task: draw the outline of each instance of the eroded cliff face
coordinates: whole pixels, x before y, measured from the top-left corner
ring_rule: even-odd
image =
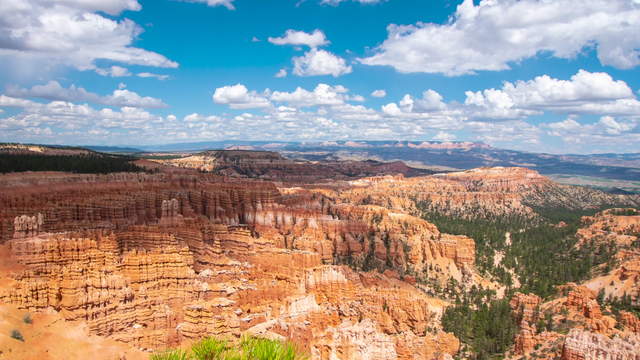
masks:
[[[566,186],[555,183],[533,170],[518,167],[508,168],[497,167],[473,169],[466,171],[435,175],[426,177],[406,178],[399,176],[389,176],[368,178],[351,181],[353,188],[343,192],[342,197],[352,203],[359,204],[375,204],[391,209],[397,209],[419,216],[423,211],[460,218],[494,218],[508,216],[536,217],[533,207],[540,208],[562,208],[589,209],[604,205],[616,204],[634,206],[640,205],[640,198],[608,194],[583,187]]]
[[[595,333],[573,329],[566,338],[562,352],[562,360],[569,360],[595,359],[614,360],[635,360],[639,358],[640,350],[640,338],[636,335],[628,335],[621,337],[611,338]]]
[[[349,204],[338,200],[339,189],[276,188],[272,183],[233,180],[206,175],[147,175],[117,174],[106,176],[54,174],[50,177],[26,175],[21,182],[14,174],[0,179],[0,221],[4,255],[0,267],[0,303],[37,313],[52,312],[65,320],[86,324],[88,333],[118,341],[135,349],[155,350],[184,343],[206,336],[237,337],[245,331],[289,338],[305,346],[314,359],[443,359],[456,353],[460,344],[455,337],[440,330],[439,319],[447,302],[428,296],[413,285],[416,280],[407,273],[438,267],[441,278],[455,277],[473,283],[481,280],[474,270],[474,240],[440,233],[434,226],[405,212],[374,206]],[[360,272],[344,265],[349,261],[372,264],[385,272]]]
[[[627,312],[623,312],[617,316],[604,314],[602,308],[596,299],[596,294],[584,286],[569,284],[562,289],[567,295],[544,303],[535,295],[516,294],[511,303],[514,315],[519,322],[520,329],[508,358],[516,359],[534,356],[543,359],[554,359],[561,358],[565,360],[602,358],[603,359],[637,359],[640,354],[638,343],[640,336],[635,325],[638,320],[636,316]]]
[[[440,318],[448,302],[428,295],[432,285],[455,282],[462,292],[472,287],[499,290],[497,285],[481,277],[475,269],[476,245],[472,238],[441,233],[436,226],[421,218],[423,210],[454,216],[535,216],[533,206],[552,206],[583,190],[566,189],[529,170],[520,168],[493,168],[417,178],[382,176],[332,184],[296,185],[182,172],[165,172],[153,174],[74,175],[58,173],[0,175],[0,238],[3,242],[0,269],[0,303],[38,314],[50,313],[69,322],[84,324],[86,333],[138,350],[148,351],[185,344],[207,335],[235,338],[246,332],[272,337],[287,337],[304,346],[313,359],[447,359],[458,351],[461,342],[441,329]],[[636,216],[610,211],[583,220],[585,225],[577,234],[582,242],[615,243],[620,245],[616,266],[582,285],[571,285],[555,300],[545,302],[532,295],[518,295],[510,302],[520,328],[510,355],[515,358],[532,355],[583,360],[611,344],[599,336],[628,345],[628,353],[606,353],[621,357],[632,352],[640,320],[627,311],[612,317],[595,296],[603,288],[607,296],[631,295],[636,302],[639,277]],[[625,197],[618,200],[633,203],[633,198]]]

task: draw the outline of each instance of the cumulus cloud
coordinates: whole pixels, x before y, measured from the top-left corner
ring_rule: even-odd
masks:
[[[321,4],[336,6],[343,2],[347,1],[349,0],[321,0]],[[383,1],[385,0],[352,0],[352,1],[364,4],[373,4],[378,3]]]
[[[374,90],[371,94],[371,96],[378,98],[381,98],[386,97],[387,94],[385,90],[379,89],[378,90]]]
[[[283,68],[282,67],[274,76],[277,78],[283,78],[287,76],[287,70]]]
[[[446,142],[450,142],[455,140],[456,138],[457,137],[453,134],[442,131],[439,131],[432,139],[432,140]]]
[[[390,116],[414,116],[417,114],[434,114],[443,113],[454,110],[443,102],[443,98],[437,91],[430,89],[423,92],[422,97],[414,99],[411,95],[407,94],[397,103],[392,103],[382,106],[382,112]]]
[[[319,84],[313,88],[297,88],[290,91],[252,90],[241,84],[220,87],[214,91],[213,101],[233,109],[259,109],[235,114],[209,114],[193,113],[180,118],[173,115],[161,117],[140,108],[144,98],[122,87],[108,95],[101,96],[75,86],[64,87],[54,82],[26,89],[10,88],[0,99],[0,108],[14,108],[0,115],[0,141],[28,141],[49,136],[83,143],[136,141],[144,136],[155,142],[208,140],[215,139],[275,140],[404,139],[427,138],[442,141],[464,140],[481,141],[497,146],[528,150],[540,145],[543,137],[558,137],[562,152],[568,149],[579,152],[599,150],[636,149],[640,139],[640,108],[632,104],[639,103],[628,85],[605,74],[581,71],[566,80],[543,76],[529,80],[503,84],[501,88],[468,92],[466,102],[448,101],[435,90],[428,89],[420,94],[408,94],[377,109],[358,103],[363,98],[341,85]],[[112,108],[98,109],[77,101],[107,104]],[[548,117],[527,121],[527,116],[548,113]],[[619,111],[621,102],[627,103],[624,115],[609,111]],[[48,99],[50,103],[39,103],[31,98]],[[564,120],[552,120],[557,114],[563,114]],[[596,114],[597,121],[591,115],[580,118],[581,114]]]
[[[636,0],[563,0],[551,1],[529,0],[483,0],[476,6],[472,0],[465,0],[458,7],[456,13],[446,24],[420,23],[413,25],[389,25],[388,38],[377,48],[372,56],[359,59],[363,64],[392,66],[398,71],[408,73],[416,72],[439,73],[451,76],[473,73],[480,70],[496,71],[509,69],[511,63],[533,57],[543,51],[559,58],[568,59],[576,57],[586,48],[595,49],[601,63],[623,69],[633,68],[640,64],[640,38],[636,35],[640,30],[640,6]]]
[[[337,86],[332,86],[325,84],[319,84],[312,92],[299,87],[294,92],[284,92],[276,91],[272,93],[270,99],[275,102],[283,102],[295,107],[304,107],[322,105],[336,105],[343,104],[348,97],[346,94],[349,91],[344,87],[339,85]]]
[[[292,45],[299,46],[303,45],[311,48],[315,48],[321,46],[329,44],[329,42],[326,38],[324,33],[318,29],[315,30],[311,33],[307,33],[303,31],[298,31],[290,29],[286,31],[282,37],[273,38],[275,37],[269,37],[268,40],[270,43],[278,45]]]
[[[271,106],[271,104],[265,96],[261,95],[254,91],[249,91],[242,83],[230,86],[226,86],[216,89],[212,98],[215,103],[228,105],[233,109],[240,109],[263,108]]]
[[[290,29],[286,31],[282,37],[274,38],[269,36],[268,41],[274,44],[279,45],[307,46],[311,49],[302,56],[295,57],[292,59],[294,67],[293,74],[299,76],[311,76],[330,75],[337,77],[352,72],[352,67],[348,65],[344,59],[326,50],[319,50],[318,47],[326,45],[330,43],[321,30],[317,29],[310,33]],[[283,68],[275,77],[282,77],[286,76],[286,72]]]
[[[123,107],[118,110],[107,108],[97,110],[86,104],[75,104],[64,101],[54,101],[47,103],[40,103],[23,101],[20,106],[24,110],[19,114],[0,120],[0,127],[9,128],[12,124],[19,123],[22,128],[49,126],[65,129],[78,129],[86,127],[99,127],[141,128],[150,126],[152,121],[158,121],[162,119],[144,110],[133,107]],[[0,106],[4,106],[2,102],[4,98],[0,97]]]
[[[640,118],[636,117],[628,118],[620,118],[609,116],[603,116],[597,121],[591,123],[579,120],[577,116],[572,115],[564,120],[540,125],[541,130],[545,131],[547,135],[557,138],[563,145],[562,152],[584,152],[588,153],[599,152],[628,152],[637,151],[637,145],[640,141]]]
[[[40,98],[49,100],[71,102],[91,102],[104,105],[120,107],[162,108],[167,106],[162,100],[151,97],[144,97],[134,92],[125,89],[122,85],[110,95],[102,96],[88,91],[83,88],[72,85],[66,88],[56,81],[51,81],[46,84],[34,86],[28,89],[16,87],[7,87],[7,95],[18,98]]]
[[[162,100],[156,98],[145,96],[141,96],[134,92],[124,89],[120,89],[118,90],[114,90],[113,94],[104,97],[104,104],[113,106],[122,107],[158,108],[168,107]]]
[[[179,65],[157,53],[132,46],[133,41],[140,35],[143,29],[129,19],[116,20],[103,16],[97,12],[103,12],[115,16],[127,10],[138,11],[141,7],[137,0],[66,0],[53,2],[48,0],[3,0],[0,6],[0,55],[35,61],[40,60],[47,63],[69,65],[81,70],[96,69],[95,60],[106,60],[126,64],[173,68]]]
[[[352,72],[352,67],[346,64],[346,60],[327,51],[313,48],[302,56],[293,58],[293,62],[294,66],[293,73],[298,76],[310,76],[331,75],[334,77],[338,77]]]
[[[346,105],[348,101],[361,102],[365,100],[362,96],[355,94],[349,94],[349,90],[341,85],[333,86],[321,83],[312,90],[307,90],[301,87],[297,87],[293,92],[264,90],[260,93],[256,91],[249,91],[245,85],[239,84],[231,86],[225,86],[215,90],[213,98],[216,103],[229,105],[230,108],[236,109],[262,108],[268,111],[276,110],[279,112],[294,112],[303,107]],[[278,104],[276,109],[274,104]],[[287,106],[279,105],[286,104]]]
[[[419,121],[426,128],[439,129],[448,133],[452,130],[471,129],[476,133],[477,140],[495,144],[504,144],[504,140],[500,140],[501,136],[526,144],[535,144],[544,130],[548,133],[560,134],[560,130],[585,129],[576,117],[582,114],[602,116],[596,129],[598,136],[627,136],[637,129],[636,122],[640,120],[640,103],[633,92],[625,82],[613,79],[608,73],[592,73],[582,70],[567,80],[556,79],[546,75],[540,76],[528,81],[505,82],[501,89],[488,89],[466,92],[466,99],[464,103],[446,102],[440,94],[433,90],[424,91],[421,97],[415,97],[409,94],[404,95],[399,101],[383,105],[380,110],[380,115],[392,121]],[[526,122],[529,117],[544,114],[559,114],[570,115],[568,120],[536,127]],[[587,134],[594,134],[591,128],[587,128]]]
[[[634,137],[639,134],[632,134],[640,124],[640,118],[622,119],[617,119],[611,116],[602,116],[596,123],[582,123],[577,121],[577,116],[573,115],[562,121],[543,124],[542,128],[546,129],[549,135],[561,137],[569,141],[576,142],[587,142],[591,139],[620,138],[621,135]]]
[[[465,105],[475,108],[489,118],[517,118],[535,114],[546,111],[569,113],[580,113],[639,114],[640,104],[635,98],[633,92],[625,82],[620,80],[614,80],[608,73],[594,73],[581,70],[568,80],[559,80],[546,75],[540,76],[528,81],[504,82],[502,89],[488,89],[475,92],[467,91]]]
[[[202,3],[206,4],[211,7],[219,6],[223,6],[230,10],[235,10],[233,3],[236,0],[181,0],[185,2],[196,3]]]
[[[101,68],[96,68],[95,70],[98,74],[103,76],[118,77],[127,77],[132,75],[127,68],[122,67],[113,65],[109,68],[105,69]]]
[[[136,76],[143,78],[154,78],[163,81],[168,79],[170,75],[158,74],[146,72],[140,72],[142,73],[138,73]]]

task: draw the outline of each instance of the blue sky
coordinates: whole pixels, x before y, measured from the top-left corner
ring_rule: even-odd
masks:
[[[0,6],[0,141],[70,144],[141,145],[229,139],[296,141],[357,140],[475,141],[512,149],[554,153],[640,152],[640,50],[640,0],[456,0],[429,1],[421,0],[153,0],[57,0],[3,0]]]

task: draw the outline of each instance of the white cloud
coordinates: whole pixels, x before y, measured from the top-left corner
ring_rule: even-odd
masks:
[[[635,122],[629,122],[625,123],[617,121],[616,119],[610,116],[602,116],[598,122],[598,123],[604,130],[607,134],[612,135],[619,135],[623,133],[631,130],[635,128],[636,124]]]
[[[307,46],[311,48],[315,48],[329,44],[329,42],[326,38],[324,33],[318,29],[315,30],[311,33],[307,33],[303,31],[298,31],[290,29],[285,32],[285,34],[281,37],[276,38],[270,37],[267,40],[273,44],[280,45],[297,45],[295,46],[303,45]]]
[[[302,56],[293,58],[293,62],[294,66],[293,73],[298,76],[309,76],[330,75],[336,77],[353,72],[352,71],[352,67],[346,64],[345,58],[344,59],[324,50],[319,50],[314,48],[307,52]]]
[[[142,73],[138,73],[136,76],[143,78],[154,78],[163,81],[163,80],[167,80],[169,77],[169,75],[159,74],[152,73],[146,72],[140,72]]]
[[[632,68],[640,64],[640,39],[637,35],[640,30],[640,7],[631,0],[561,0],[551,1],[529,0],[483,0],[476,6],[472,0],[465,0],[458,7],[456,13],[446,24],[421,23],[401,26],[392,24],[388,28],[388,37],[375,51],[373,55],[359,60],[364,64],[393,66],[398,71],[408,73],[414,72],[441,73],[452,76],[467,74],[482,70],[495,71],[509,69],[511,63],[533,57],[542,52],[547,52],[558,58],[568,59],[576,57],[586,48],[594,48],[601,63],[623,69]]]
[[[422,98],[414,99],[411,95],[407,94],[397,103],[391,103],[383,106],[382,111],[386,114],[392,116],[414,116],[418,114],[430,114],[432,115],[452,110],[443,101],[443,97],[436,91],[430,89],[423,92]]]
[[[625,146],[625,150],[634,147],[640,139],[640,118],[622,119],[618,119],[611,116],[603,116],[597,122],[589,124],[579,122],[577,116],[569,116],[567,119],[557,122],[542,124],[541,127],[546,130],[548,135],[559,137],[565,142],[571,144],[582,144],[588,147],[599,145],[604,145],[608,147],[615,146]]]
[[[502,89],[488,89],[476,92],[466,91],[466,105],[489,118],[518,118],[539,113],[543,111],[549,111],[566,113],[623,114],[640,114],[640,103],[635,98],[633,92],[624,81],[614,80],[608,73],[592,73],[582,70],[567,80],[559,80],[545,75],[537,77],[530,81],[504,82]]]
[[[181,0],[185,2],[198,3],[202,3],[206,4],[211,7],[219,6],[223,6],[230,10],[234,10],[235,8],[233,4],[234,0]]]
[[[98,74],[103,76],[118,77],[127,77],[132,75],[127,68],[122,67],[113,65],[109,68],[105,69],[101,68],[96,68],[95,70]]]
[[[416,109],[423,112],[432,111],[442,110],[447,107],[443,101],[443,97],[437,92],[431,89],[430,89],[422,93],[423,97],[420,99],[416,100],[415,105]]]
[[[544,76],[525,81],[506,83],[499,89],[489,89],[468,93],[466,103],[448,102],[437,91],[429,89],[418,95],[408,94],[375,110],[357,102],[363,98],[340,85],[319,84],[312,89],[297,88],[291,91],[252,91],[242,84],[218,88],[214,92],[213,101],[235,109],[260,109],[239,114],[201,114],[158,116],[135,106],[153,106],[157,105],[122,86],[111,94],[101,96],[72,85],[66,88],[55,82],[26,89],[9,88],[6,95],[0,95],[0,108],[15,108],[0,115],[0,141],[35,141],[49,138],[68,143],[113,143],[134,144],[142,138],[154,143],[222,139],[242,139],[246,140],[403,139],[430,138],[441,141],[465,140],[485,142],[496,146],[535,151],[544,137],[558,137],[559,151],[635,151],[640,141],[640,108],[637,99],[624,82],[616,81],[606,74],[579,72],[566,81]],[[548,112],[562,113],[565,120],[543,123],[550,118],[537,118],[535,123],[526,121],[528,114],[540,114]],[[77,101],[105,104],[115,108],[98,109]],[[592,121],[590,117],[581,118],[573,113],[597,114],[600,120]],[[31,96],[52,100],[48,104],[32,101]],[[620,115],[610,111],[619,111],[624,103],[626,114]]]
[[[374,90],[371,94],[371,96],[378,98],[381,98],[386,97],[387,94],[385,90],[379,89],[378,90]]]
[[[319,84],[312,92],[299,87],[294,92],[282,92],[276,91],[271,94],[270,99],[275,102],[284,102],[296,107],[304,107],[322,105],[336,105],[343,104],[348,97],[345,93],[349,90],[340,85],[333,87],[326,84]]]
[[[39,104],[30,100],[22,99],[9,96],[3,94],[1,95],[0,96],[0,107],[20,107],[24,108],[31,107],[35,107],[39,106]]]
[[[196,113],[191,114],[184,117],[184,121],[188,123],[207,122],[214,122],[219,121],[222,119],[220,117],[216,116],[207,116]]]
[[[117,15],[123,11],[127,10],[138,11],[142,8],[137,0],[58,0],[57,3],[82,9],[88,11],[102,11],[111,15]]]
[[[329,5],[336,6],[343,2],[348,1],[346,0],[321,0],[320,4],[325,4]],[[386,0],[352,0],[352,1],[364,4],[373,4],[381,2]]]
[[[107,108],[97,110],[86,104],[75,104],[63,101],[54,101],[44,104],[26,101],[21,101],[22,112],[14,116],[0,120],[0,128],[12,128],[18,132],[31,128],[50,126],[61,129],[68,129],[113,128],[118,127],[124,129],[142,128],[149,127],[152,122],[160,122],[162,119],[144,110],[133,107],[123,107],[118,110]],[[7,96],[0,96],[0,106],[5,106]]]
[[[122,107],[130,107],[153,108],[160,108],[167,107],[167,105],[159,99],[147,96],[143,97],[132,91],[124,89],[120,89],[118,90],[114,90],[113,94],[106,97],[104,97],[104,104],[113,106]]]
[[[453,134],[442,131],[440,131],[431,139],[435,141],[449,142],[454,141],[456,138],[457,137]]]
[[[101,15],[96,11],[102,11],[115,16],[126,10],[138,11],[142,8],[136,0],[66,0],[60,1],[38,0],[3,0],[0,6],[0,56],[7,56],[24,61],[40,61],[48,66],[57,64],[68,65],[82,70],[96,69],[95,60],[105,60],[127,64],[160,67],[177,67],[178,64],[157,53],[132,46],[133,42],[143,30],[130,19],[114,20]]]
[[[14,97],[25,98],[40,98],[50,100],[70,102],[91,102],[104,105],[120,107],[162,108],[168,106],[162,100],[151,97],[143,97],[132,91],[127,90],[121,86],[110,95],[104,96],[89,92],[83,88],[72,85],[67,88],[63,87],[56,81],[51,81],[43,85],[36,85],[29,89],[14,87],[7,87],[7,94]]]
[[[287,76],[287,70],[283,68],[282,67],[274,76],[277,78],[283,78]]]
[[[249,91],[242,83],[230,86],[226,86],[216,89],[212,97],[214,102],[220,104],[227,104],[233,109],[265,108],[271,106],[270,102],[263,96],[254,91]]]

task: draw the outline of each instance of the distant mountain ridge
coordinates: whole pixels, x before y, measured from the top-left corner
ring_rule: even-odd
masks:
[[[579,155],[573,154],[561,155],[541,153],[533,153],[495,148],[487,144],[470,142],[402,141],[338,141],[304,142],[249,141],[225,140],[227,141],[198,142],[149,146],[120,147],[116,146],[89,146],[85,148],[100,152],[137,154],[147,152],[172,152],[193,154],[214,149],[270,151],[277,152],[289,159],[312,161],[339,161],[348,160],[357,161],[372,160],[382,162],[393,162],[402,161],[410,167],[428,169],[434,171],[450,171],[465,170],[481,167],[524,167],[533,169],[546,176],[561,175],[567,179],[565,183],[595,186],[599,188],[637,192],[640,188],[640,153]],[[69,147],[50,146],[56,149],[81,149]]]

